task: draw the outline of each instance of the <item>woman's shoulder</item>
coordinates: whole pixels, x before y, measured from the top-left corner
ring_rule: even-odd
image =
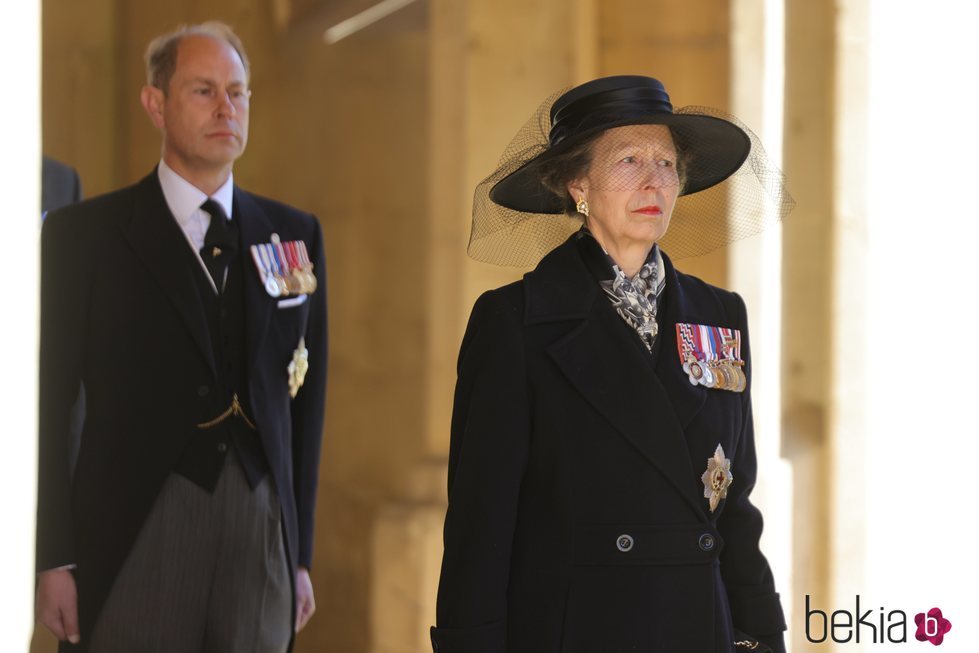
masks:
[[[704,319],[712,318],[730,323],[744,324],[746,317],[746,310],[744,302],[740,295],[734,292],[706,282],[698,277],[676,270],[675,279],[680,301],[684,308],[697,314],[703,314]]]
[[[471,314],[470,323],[479,321],[510,322],[521,323],[523,314],[525,292],[523,279],[483,292],[475,301]]]

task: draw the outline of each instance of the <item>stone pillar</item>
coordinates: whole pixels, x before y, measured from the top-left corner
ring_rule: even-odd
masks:
[[[73,166],[79,172],[85,196],[90,196],[111,190],[118,184],[120,151],[124,150],[117,128],[117,119],[126,112],[119,104],[120,77],[116,74],[120,59],[118,37],[117,0],[96,0],[80,3],[69,0],[43,0],[42,5],[42,146],[44,153]]]
[[[863,362],[867,360],[867,330],[868,270],[866,264],[868,249],[868,187],[869,59],[870,9],[868,0],[837,0],[835,16],[835,73],[833,108],[835,123],[833,143],[834,168],[832,200],[833,231],[830,247],[833,265],[831,283],[831,336],[832,408],[826,421],[829,433],[828,454],[832,461],[827,486],[832,490],[828,493],[830,580],[827,592],[834,606],[844,606],[853,601],[854,595],[866,591],[867,532],[865,510],[869,508],[866,487],[867,469],[873,462],[866,453],[869,445],[867,398],[871,372]],[[801,632],[795,641],[802,642]]]
[[[796,647],[804,647],[804,595],[811,594],[816,601],[828,596],[833,565],[830,542],[830,491],[834,463],[830,447],[834,410],[832,381],[835,358],[833,294],[836,258],[833,246],[838,236],[834,198],[837,78],[836,73],[836,36],[833,3],[785,0],[785,172],[798,205],[783,226],[783,454],[792,462],[794,475],[793,580],[794,614],[786,615],[791,625],[791,643]]]
[[[753,365],[752,405],[759,474],[751,499],[763,512],[766,524],[760,545],[771,566],[786,615],[790,614],[794,597],[791,579],[793,575],[792,539],[793,511],[792,465],[785,459],[782,443],[781,407],[783,388],[781,369],[782,352],[782,225],[775,223],[756,235],[732,244],[727,248],[728,268],[727,288],[740,294],[746,303]],[[783,81],[781,75],[784,56],[781,14],[769,10],[778,2],[759,2],[755,0],[732,0],[731,5],[731,111],[756,133],[773,164],[780,164],[783,138]]]
[[[665,84],[675,108],[690,105],[706,105],[727,111],[731,110],[730,60],[731,54],[731,21],[729,0],[693,0],[681,3],[668,0],[604,0],[597,4],[596,38],[598,38],[596,76],[623,74],[641,74],[655,77]],[[727,280],[728,251],[722,250],[704,256],[683,260],[677,265],[682,271],[698,276],[711,283],[725,287]]]
[[[405,461],[410,473],[405,486],[378,511],[372,529],[370,653],[416,653],[431,650],[428,629],[435,621],[435,600],[442,549],[441,538],[446,496],[446,460],[457,354],[471,307],[478,294],[519,278],[526,270],[493,266],[472,261],[466,254],[470,229],[473,191],[478,182],[493,170],[505,146],[547,96],[577,82],[576,66],[587,64],[587,58],[574,53],[571,37],[590,3],[583,0],[570,4],[556,0],[527,4],[518,0],[429,0],[428,5],[428,140],[419,163],[427,172],[427,212],[419,217],[428,250],[423,262],[426,280],[423,361],[420,367],[420,390],[424,392],[424,432],[421,455],[414,464]]]

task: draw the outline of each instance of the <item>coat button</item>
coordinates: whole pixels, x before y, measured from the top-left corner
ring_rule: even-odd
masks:
[[[627,534],[622,534],[617,538],[616,545],[619,551],[624,552],[624,553],[629,551],[633,548],[634,544],[633,537]]]
[[[227,444],[223,442],[219,443],[218,442],[217,448],[218,452],[223,453],[227,452]]]
[[[706,552],[713,550],[715,543],[713,536],[709,533],[704,533],[699,537],[698,544],[700,549]]]
[[[197,393],[199,397],[206,397],[209,393],[209,387],[206,385],[200,385],[197,389]]]

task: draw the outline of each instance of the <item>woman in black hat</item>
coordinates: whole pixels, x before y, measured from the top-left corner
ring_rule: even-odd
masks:
[[[498,170],[477,187],[470,254],[480,260],[516,265],[539,264],[521,281],[484,294],[474,307],[460,353],[449,462],[449,500],[433,647],[440,653],[555,653],[783,651],[784,619],[769,567],[758,547],[763,519],[748,499],[757,474],[750,401],[751,370],[744,303],[738,296],[676,271],[664,250],[680,256],[701,254],[759,230],[792,208],[780,177],[749,130],[704,108],[674,111],[663,85],[650,77],[624,76],[596,79],[547,102],[509,145]]]

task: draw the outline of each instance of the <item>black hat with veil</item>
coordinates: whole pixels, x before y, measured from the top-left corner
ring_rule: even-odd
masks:
[[[784,176],[769,159],[756,135],[735,118],[708,107],[692,106],[674,110],[666,90],[658,80],[641,76],[617,76],[597,79],[547,99],[510,142],[493,173],[480,182],[475,191],[469,255],[476,260],[509,266],[531,266],[581,227],[581,218],[575,215],[574,200],[562,185],[561,168],[572,161],[589,166],[595,157],[594,146],[608,130],[631,125],[662,125],[668,127],[676,150],[668,156],[652,152],[615,152],[613,175],[615,190],[629,189],[641,183],[678,184],[679,198],[660,246],[674,258],[698,256],[757,233],[786,216],[795,204],[784,188]],[[641,172],[643,158],[648,160],[651,172]],[[660,169],[661,164],[676,167],[674,173]]]

